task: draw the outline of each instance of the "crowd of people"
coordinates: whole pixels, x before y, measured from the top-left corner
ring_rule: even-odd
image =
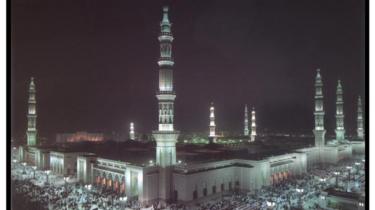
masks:
[[[86,209],[90,210],[99,209],[163,209],[179,210],[188,209],[194,210],[233,209],[241,210],[262,209],[290,209],[293,207],[297,207],[305,209],[318,209],[322,207],[319,199],[322,191],[330,186],[345,191],[362,193],[365,189],[365,178],[364,165],[361,160],[352,160],[344,161],[334,166],[328,166],[323,169],[317,167],[310,170],[308,174],[304,174],[298,177],[294,177],[283,182],[273,185],[265,186],[260,189],[249,192],[227,192],[218,196],[195,203],[185,204],[173,204],[166,207],[158,203],[144,205],[135,200],[125,200],[125,195],[120,195],[102,188],[89,185],[81,185],[72,178],[69,182],[60,176],[52,175],[47,176],[44,172],[35,170],[19,163],[13,163],[12,168],[12,198],[14,209],[56,209],[63,210]]]
[[[251,192],[225,195],[215,200],[213,199],[191,206],[179,208],[182,209],[206,210],[221,209],[251,210],[254,209],[276,209],[276,210],[297,208],[310,209],[324,209],[324,202],[320,202],[321,192],[329,187],[335,187],[337,190],[353,192],[364,193],[365,189],[365,176],[364,165],[361,158],[357,158],[353,160],[347,160],[339,162],[337,165],[329,165],[323,166],[324,169],[317,167],[310,170],[308,174],[304,174],[300,176],[289,179],[281,183],[275,185],[265,186],[258,190],[255,190]],[[349,169],[350,171],[350,179],[349,176]]]

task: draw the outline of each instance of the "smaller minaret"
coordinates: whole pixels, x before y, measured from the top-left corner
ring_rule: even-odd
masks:
[[[248,116],[248,111],[247,104],[245,105],[244,116],[244,136],[249,136],[249,131]]]
[[[135,140],[134,124],[132,121],[130,124],[130,128],[129,137],[131,140]]]
[[[210,141],[212,139],[213,142],[216,143],[216,133],[215,129],[216,129],[215,119],[214,108],[213,103],[211,103],[210,109],[210,113],[209,120],[210,118],[209,131],[209,137]]]
[[[29,86],[29,91],[28,110],[28,114],[27,116],[28,120],[27,133],[26,131],[27,137],[27,145],[30,146],[35,146],[37,143],[37,137],[36,120],[37,116],[36,111],[36,99],[35,94],[36,96],[36,91],[33,77],[31,77],[31,80]]]
[[[357,116],[357,134],[358,138],[363,140],[364,139],[364,135],[363,120],[363,116],[362,107],[361,98],[359,95],[358,99]]]
[[[335,129],[336,135],[336,140],[341,141],[343,141],[345,138],[344,119],[343,106],[343,93],[342,89],[341,82],[339,79],[338,81],[336,93],[336,131]]]
[[[325,143],[325,135],[326,131],[324,125],[324,119],[325,111],[324,113],[323,94],[323,85],[322,78],[320,74],[320,69],[317,69],[317,72],[315,80],[315,94],[314,98],[315,100],[315,108],[314,115],[315,123],[315,127],[313,131],[315,139],[315,146],[318,147],[324,147]]]
[[[250,141],[253,142],[254,142],[257,134],[256,133],[256,119],[255,112],[255,108],[253,107],[251,114],[252,114],[251,121],[251,137]]]

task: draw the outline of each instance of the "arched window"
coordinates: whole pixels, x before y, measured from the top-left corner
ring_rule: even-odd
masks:
[[[207,196],[207,188],[204,188],[203,191],[203,196]]]
[[[216,186],[215,184],[212,188],[212,194],[215,194],[216,192]]]

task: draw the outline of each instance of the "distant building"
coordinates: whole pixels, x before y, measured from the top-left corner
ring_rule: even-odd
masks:
[[[107,140],[107,139],[103,133],[90,133],[83,131],[79,131],[81,132],[71,133],[61,133],[56,135],[56,142],[59,143],[65,143],[84,142],[86,141],[91,142],[102,142]]]

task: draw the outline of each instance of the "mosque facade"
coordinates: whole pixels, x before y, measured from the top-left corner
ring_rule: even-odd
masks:
[[[49,169],[54,173],[62,175],[73,174],[84,184],[91,184],[103,187],[143,202],[149,202],[157,200],[166,202],[189,201],[227,191],[247,191],[278,183],[290,178],[304,174],[315,165],[334,164],[343,159],[349,158],[356,153],[363,154],[365,145],[363,130],[362,106],[359,98],[358,103],[358,113],[357,122],[358,140],[349,142],[345,136],[342,90],[341,82],[337,85],[336,139],[326,141],[325,137],[326,131],[324,123],[325,114],[323,104],[323,82],[320,70],[317,70],[315,81],[315,109],[314,113],[315,125],[313,132],[315,137],[315,146],[294,150],[284,154],[274,154],[260,155],[256,158],[245,155],[235,155],[220,159],[201,159],[185,162],[178,161],[179,155],[176,149],[176,145],[179,132],[174,129],[174,101],[176,97],[173,80],[173,72],[172,43],[174,38],[172,33],[168,7],[164,7],[158,40],[160,44],[159,73],[159,85],[156,96],[158,103],[158,128],[152,133],[156,143],[155,153],[149,162],[142,161],[124,160],[102,157],[93,153],[58,151],[38,146],[36,132],[36,113],[35,86],[33,78],[30,83],[27,137],[27,145],[19,147],[19,159],[37,167],[42,170]],[[245,109],[244,134],[250,137],[250,141],[256,140],[255,109],[251,113],[251,131],[249,135],[247,107]],[[215,134],[214,110],[212,105],[210,109],[210,116],[209,135],[214,138]],[[130,130],[134,130],[131,124]],[[130,136],[134,135],[131,131]]]

